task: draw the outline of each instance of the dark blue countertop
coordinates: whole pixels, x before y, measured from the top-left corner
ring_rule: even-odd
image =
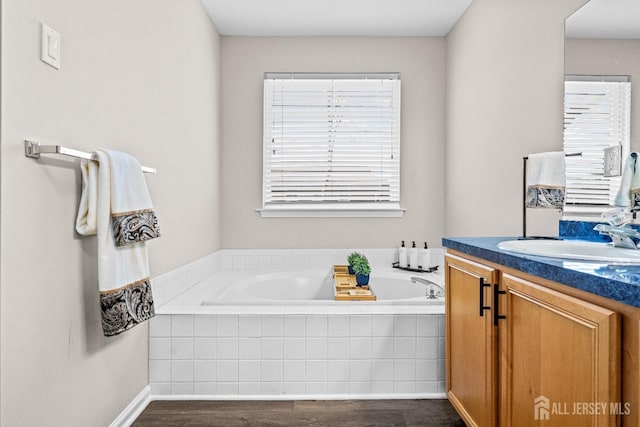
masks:
[[[622,265],[570,260],[520,254],[497,249],[498,243],[505,240],[514,240],[514,237],[470,237],[468,238],[443,238],[442,243],[445,247],[520,271],[572,287],[636,307],[640,307],[640,265]]]

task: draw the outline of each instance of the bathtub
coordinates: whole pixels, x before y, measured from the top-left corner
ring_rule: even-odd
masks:
[[[339,262],[347,256],[331,249],[321,256],[310,250],[303,256],[289,255],[289,260],[302,259],[310,264],[287,269],[280,266],[261,269],[256,260],[266,259],[265,252],[253,251],[245,257],[244,252],[235,249],[229,256],[233,261],[233,268],[222,259],[220,267],[204,276],[187,290],[156,307],[156,316],[149,322],[149,381],[154,398],[163,399],[384,399],[445,398],[444,359],[444,298],[427,299],[425,285],[410,282],[411,276],[423,277],[443,287],[443,272],[417,274],[390,268],[387,253],[379,255],[373,250],[367,251],[371,258],[381,258],[383,262],[373,264],[370,285],[378,301],[333,301],[332,271],[325,266]],[[282,252],[273,251],[268,254],[273,265]],[[175,280],[190,276],[182,273]]]
[[[332,270],[322,269],[305,269],[288,271],[271,271],[265,272],[257,271],[247,272],[230,281],[227,287],[213,292],[209,298],[202,302],[203,305],[214,305],[224,303],[261,303],[266,304],[283,302],[301,304],[327,304],[342,305],[344,301],[334,302]],[[389,269],[378,269],[370,278],[369,286],[376,296],[378,301],[356,301],[357,304],[407,303],[444,306],[444,298],[442,292],[435,298],[427,298],[427,291],[433,289],[436,296],[441,290],[436,286],[444,287],[442,275],[438,273],[419,274]],[[433,286],[411,281],[412,276],[427,279],[437,285]]]

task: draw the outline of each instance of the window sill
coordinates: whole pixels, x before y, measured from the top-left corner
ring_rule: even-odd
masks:
[[[283,218],[300,217],[323,218],[400,218],[404,216],[405,208],[345,208],[299,207],[297,208],[269,208],[255,209],[264,218]]]

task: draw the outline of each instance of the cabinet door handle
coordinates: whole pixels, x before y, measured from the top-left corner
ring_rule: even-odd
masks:
[[[499,296],[507,293],[505,291],[501,291],[498,284],[493,284],[493,322],[494,326],[498,326],[499,319],[504,319],[507,317],[504,315],[499,315]]]
[[[492,308],[484,305],[484,288],[489,287],[491,287],[491,284],[487,283],[485,283],[484,278],[481,277],[479,280],[479,313],[480,317],[484,317],[484,311],[489,310]]]

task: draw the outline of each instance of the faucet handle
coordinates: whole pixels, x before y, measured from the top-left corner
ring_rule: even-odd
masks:
[[[615,226],[603,224],[599,224],[594,227],[594,230],[599,231],[600,234],[609,236],[612,240],[614,246],[617,247],[632,249],[637,249],[638,247],[635,240],[633,239],[640,240],[640,233],[628,225],[620,226]]]

